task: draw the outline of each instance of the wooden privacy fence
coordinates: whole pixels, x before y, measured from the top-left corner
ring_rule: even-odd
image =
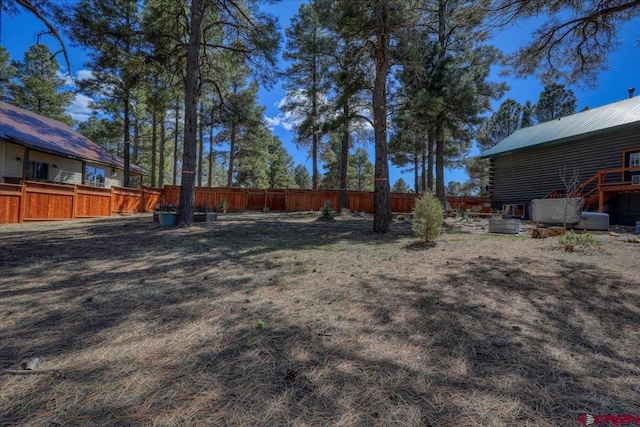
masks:
[[[228,212],[253,211],[269,210],[274,211],[316,211],[321,209],[328,199],[333,210],[337,210],[340,205],[340,190],[265,189],[251,189],[223,187],[195,187],[195,203],[196,207],[218,208],[224,198],[226,202]],[[471,211],[487,213],[492,212],[491,199],[487,198],[466,196],[446,196],[450,210]],[[348,191],[348,210],[356,212],[373,213],[373,192],[357,191]],[[412,211],[420,195],[403,193],[391,193],[391,205],[393,213],[408,213]],[[162,202],[175,205],[179,205],[180,186],[165,186]]]
[[[0,183],[0,223],[18,223],[26,221],[70,220],[76,218],[106,217],[118,213],[149,212],[154,210],[158,203],[179,204],[180,186],[166,186],[162,189],[144,187],[137,189],[114,187],[107,189],[81,185],[65,185],[27,181],[21,185],[6,184]],[[197,187],[195,191],[195,207],[219,208],[221,202],[225,199],[228,212],[253,211],[319,211],[329,201],[332,209],[337,210],[340,205],[340,190],[261,189],[252,189],[221,187]],[[482,212],[491,212],[491,200],[487,198],[446,196],[451,210]],[[373,213],[373,192],[357,191],[348,191],[348,207],[350,211]],[[412,212],[419,194],[391,193],[391,202],[392,212],[399,214]]]
[[[86,218],[110,216],[115,213],[124,213],[152,211],[162,198],[162,190],[146,187],[139,189],[133,189],[118,187],[113,187],[109,189],[80,185],[65,185],[27,181],[21,185],[0,184],[0,223],[19,223],[25,221],[69,220],[76,218]]]

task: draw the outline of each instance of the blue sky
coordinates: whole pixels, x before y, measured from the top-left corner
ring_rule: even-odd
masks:
[[[637,88],[636,93],[640,97],[640,27],[637,19],[620,28],[619,33],[620,44],[618,50],[610,55],[609,70],[600,74],[597,88],[583,88],[572,86],[578,100],[577,112],[587,106],[593,108],[624,99],[628,96],[627,88],[632,87]],[[2,14],[1,43],[9,52],[12,60],[22,60],[25,50],[37,42],[37,34],[45,28],[39,22],[27,14],[9,16]],[[293,135],[286,123],[282,123],[278,104],[286,95],[279,82],[271,90],[260,90],[260,101],[266,108],[265,116],[274,124],[273,131],[283,142],[287,150],[293,157],[296,164],[305,164],[311,171],[311,163],[306,152],[297,149],[293,141]],[[505,98],[511,98],[521,103],[529,100],[535,103],[543,86],[536,78],[518,79],[498,75],[495,69],[494,79],[507,82],[511,88],[503,98],[493,103],[495,110]],[[528,41],[534,26],[530,23],[518,23],[507,28],[495,36],[492,43],[508,54]],[[279,3],[268,7],[268,11],[279,17],[281,27],[285,28],[305,0],[283,0]],[[69,47],[73,76],[86,72],[86,58],[82,51]],[[77,119],[82,118],[87,112],[88,99],[79,96],[69,112]],[[390,164],[390,183],[393,184],[401,175],[410,186],[413,182],[413,173],[401,174],[400,170]],[[462,170],[446,170],[445,181],[466,181],[466,176]],[[40,41],[50,45],[53,51],[57,51],[57,45],[51,37],[45,36]],[[372,143],[367,147],[373,162],[373,148]],[[283,62],[282,67],[287,67]]]

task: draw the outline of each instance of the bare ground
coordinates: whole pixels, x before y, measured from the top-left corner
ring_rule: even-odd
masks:
[[[628,236],[595,235],[603,245],[583,252],[565,253],[554,238],[545,239],[485,234],[480,226],[450,223],[438,245],[428,246],[415,241],[408,222],[397,222],[387,236],[371,233],[371,219],[345,215],[330,223],[317,222],[317,213],[228,215],[215,223],[200,223],[188,229],[163,229],[146,215],[71,222],[21,224],[0,226],[0,369],[18,368],[25,358],[40,357],[39,375],[0,374],[0,425],[7,426],[321,426],[576,426],[578,413],[637,414],[640,410],[640,278],[640,245],[625,241]]]

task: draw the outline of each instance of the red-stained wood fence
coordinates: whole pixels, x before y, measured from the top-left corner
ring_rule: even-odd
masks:
[[[337,210],[340,205],[340,190],[265,189],[253,189],[222,187],[195,187],[195,207],[219,208],[222,200],[226,200],[227,212],[254,211],[319,211],[328,200],[333,210]],[[487,198],[466,196],[446,196],[451,210],[469,211],[488,213],[492,212],[491,199]],[[350,211],[373,213],[373,192],[359,191],[348,191],[348,207]],[[411,213],[420,195],[407,193],[391,193],[391,205],[393,213]],[[163,203],[179,205],[180,186],[164,186],[164,192]]]
[[[0,184],[0,223],[18,223],[28,221],[39,221],[68,220],[78,218],[106,217],[116,213],[127,213],[152,211],[161,200],[163,193],[161,189],[148,188],[134,189],[115,187],[108,189],[90,186],[56,184],[27,181],[20,185]]]
[[[179,205],[180,186],[166,186],[162,189],[144,187],[137,189],[114,187],[107,189],[81,185],[54,184],[28,181],[21,185],[0,184],[0,223],[14,223],[32,221],[68,220],[78,218],[104,217],[119,213],[151,212],[161,203]],[[195,192],[195,207],[218,208],[223,200],[227,201],[227,212],[256,211],[319,211],[328,200],[333,210],[337,210],[340,205],[340,192],[335,190],[265,189],[249,189],[230,187],[196,187]],[[482,212],[486,213],[491,212],[491,200],[487,198],[446,196],[451,210]],[[373,192],[357,191],[348,191],[348,206],[350,211],[373,213]],[[392,212],[399,214],[412,212],[419,194],[391,193],[391,202]]]

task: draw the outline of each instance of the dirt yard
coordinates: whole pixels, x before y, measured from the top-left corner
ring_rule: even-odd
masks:
[[[318,213],[290,214],[223,215],[216,223],[199,223],[188,229],[163,229],[147,215],[90,220],[0,226],[0,426],[577,426],[579,414],[640,414],[640,244],[628,242],[626,235],[595,234],[602,245],[583,252],[566,253],[555,238],[533,239],[527,236],[488,235],[478,226],[450,222],[437,246],[418,244],[407,221],[395,222],[391,234],[374,235],[371,217],[341,216],[335,223],[317,222]],[[22,364],[33,357],[40,361],[33,373],[24,375]]]

